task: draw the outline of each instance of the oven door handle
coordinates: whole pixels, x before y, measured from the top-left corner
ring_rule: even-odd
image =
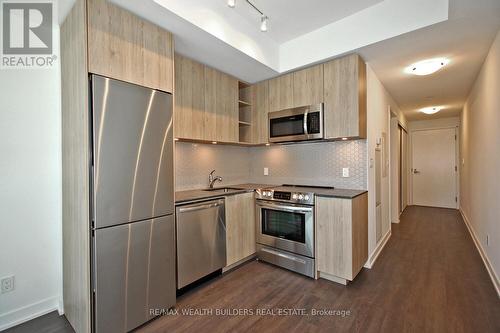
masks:
[[[313,209],[312,207],[302,207],[288,206],[269,203],[262,204],[264,203],[257,202],[257,206],[261,207],[262,208],[267,208],[285,211],[291,212],[306,213],[310,213],[314,210]]]

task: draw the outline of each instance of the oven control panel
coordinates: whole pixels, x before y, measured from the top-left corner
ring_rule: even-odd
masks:
[[[298,203],[305,204],[314,204],[314,193],[299,192],[295,192],[281,191],[270,189],[261,189],[257,191],[257,199],[269,200],[276,201],[282,201]]]

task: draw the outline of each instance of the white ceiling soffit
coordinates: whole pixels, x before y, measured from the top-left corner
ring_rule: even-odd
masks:
[[[324,10],[333,10],[328,0],[307,1],[308,6],[303,6],[304,1],[295,0],[253,1],[270,17],[268,33],[260,32],[258,15],[242,6],[249,6],[242,0],[237,0],[237,10],[227,7],[227,0],[148,0],[144,1],[128,0],[110,0],[115,3],[174,33],[176,51],[220,70],[227,72],[251,83],[275,76],[281,73],[326,60],[368,45],[446,20],[448,16],[448,0],[355,0],[347,2],[335,0],[330,2],[344,4],[328,19],[329,15],[325,15]],[[284,40],[317,27],[318,22],[327,24],[317,29],[298,36],[281,44],[274,39]],[[302,13],[302,21],[296,18],[300,9]],[[269,32],[276,29],[276,35]],[[287,35],[287,30],[292,30],[291,34]],[[277,22],[272,21],[275,16]],[[286,21],[288,15],[290,20]]]
[[[353,14],[383,1],[384,0],[352,0],[348,1],[344,0],[249,0],[267,15],[270,16],[269,29],[266,34],[277,43],[281,44],[349,16]],[[236,6],[233,10],[238,12],[241,16],[252,24],[254,29],[259,27],[255,24],[260,21],[260,14],[243,0],[236,0]]]
[[[186,56],[251,83],[259,81],[277,75],[278,71],[271,67],[277,67],[278,59],[278,51],[271,52],[260,45],[268,45],[277,49],[271,40],[259,31],[258,24],[256,29],[260,38],[267,38],[268,42],[254,41],[250,37],[232,30],[225,35],[234,39],[236,35],[246,41],[246,49],[244,42],[240,41],[242,48],[248,52],[241,51],[212,34],[185,19],[152,0],[139,1],[135,0],[108,0],[118,5],[173,33],[175,45],[175,51]],[[232,13],[231,9],[227,6],[227,2],[223,0],[184,0],[180,1],[169,1],[175,5],[191,4],[183,10],[192,11],[201,15],[204,5],[194,5],[193,3],[213,4],[218,3],[221,11]],[[220,24],[215,17],[220,17],[212,10],[202,12],[208,16],[207,27],[212,21],[214,33],[219,30],[218,36],[222,37],[221,27],[227,27],[227,20]],[[256,60],[260,54],[262,60]],[[254,50],[249,50],[251,46]]]
[[[380,41],[385,40],[415,30],[444,21],[448,19],[448,0],[386,0],[343,19],[296,38],[285,43],[280,46],[280,71],[285,72],[305,65],[322,61]]]

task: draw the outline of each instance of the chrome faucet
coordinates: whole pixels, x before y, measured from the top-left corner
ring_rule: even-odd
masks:
[[[209,175],[208,177],[209,187],[211,189],[213,188],[215,181],[223,182],[222,181],[222,177],[218,176],[214,176],[213,173],[214,175],[215,170],[212,170]]]

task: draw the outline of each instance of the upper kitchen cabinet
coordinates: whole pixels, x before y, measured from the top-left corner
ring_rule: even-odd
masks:
[[[216,71],[217,76],[216,87],[216,103],[217,107],[216,124],[216,134],[215,141],[234,143],[239,143],[239,123],[238,100],[239,91],[238,90],[238,80],[222,72]]]
[[[294,75],[295,74],[291,73],[269,80],[269,111],[272,112],[294,107],[293,95],[294,89],[293,90]]]
[[[182,73],[182,75],[175,75],[175,85],[176,89],[175,93],[174,104],[175,119],[174,124],[174,135],[179,138],[189,138],[202,140],[207,136],[215,138],[215,132],[205,131],[205,122],[209,120],[205,113],[205,66],[185,57],[175,54],[175,73]],[[215,120],[212,124],[207,124],[215,127]]]
[[[323,64],[304,69],[293,73],[293,106],[296,107],[315,104],[323,102]]]
[[[366,65],[359,55],[353,54],[324,64],[324,93],[325,113],[324,117],[325,135],[326,139],[336,139],[345,137],[350,138],[366,138]]]
[[[254,144],[261,144],[268,143],[268,123],[269,101],[269,81],[263,81],[252,86],[252,105],[253,121],[252,125],[253,133],[253,140],[252,140]]]
[[[87,0],[88,46],[88,62],[89,72],[168,92],[173,92],[173,38],[171,33],[128,12],[104,0]]]
[[[182,139],[208,141],[217,141],[231,143],[239,143],[238,80],[226,74],[180,55],[175,54],[175,89],[174,122],[175,137]]]

